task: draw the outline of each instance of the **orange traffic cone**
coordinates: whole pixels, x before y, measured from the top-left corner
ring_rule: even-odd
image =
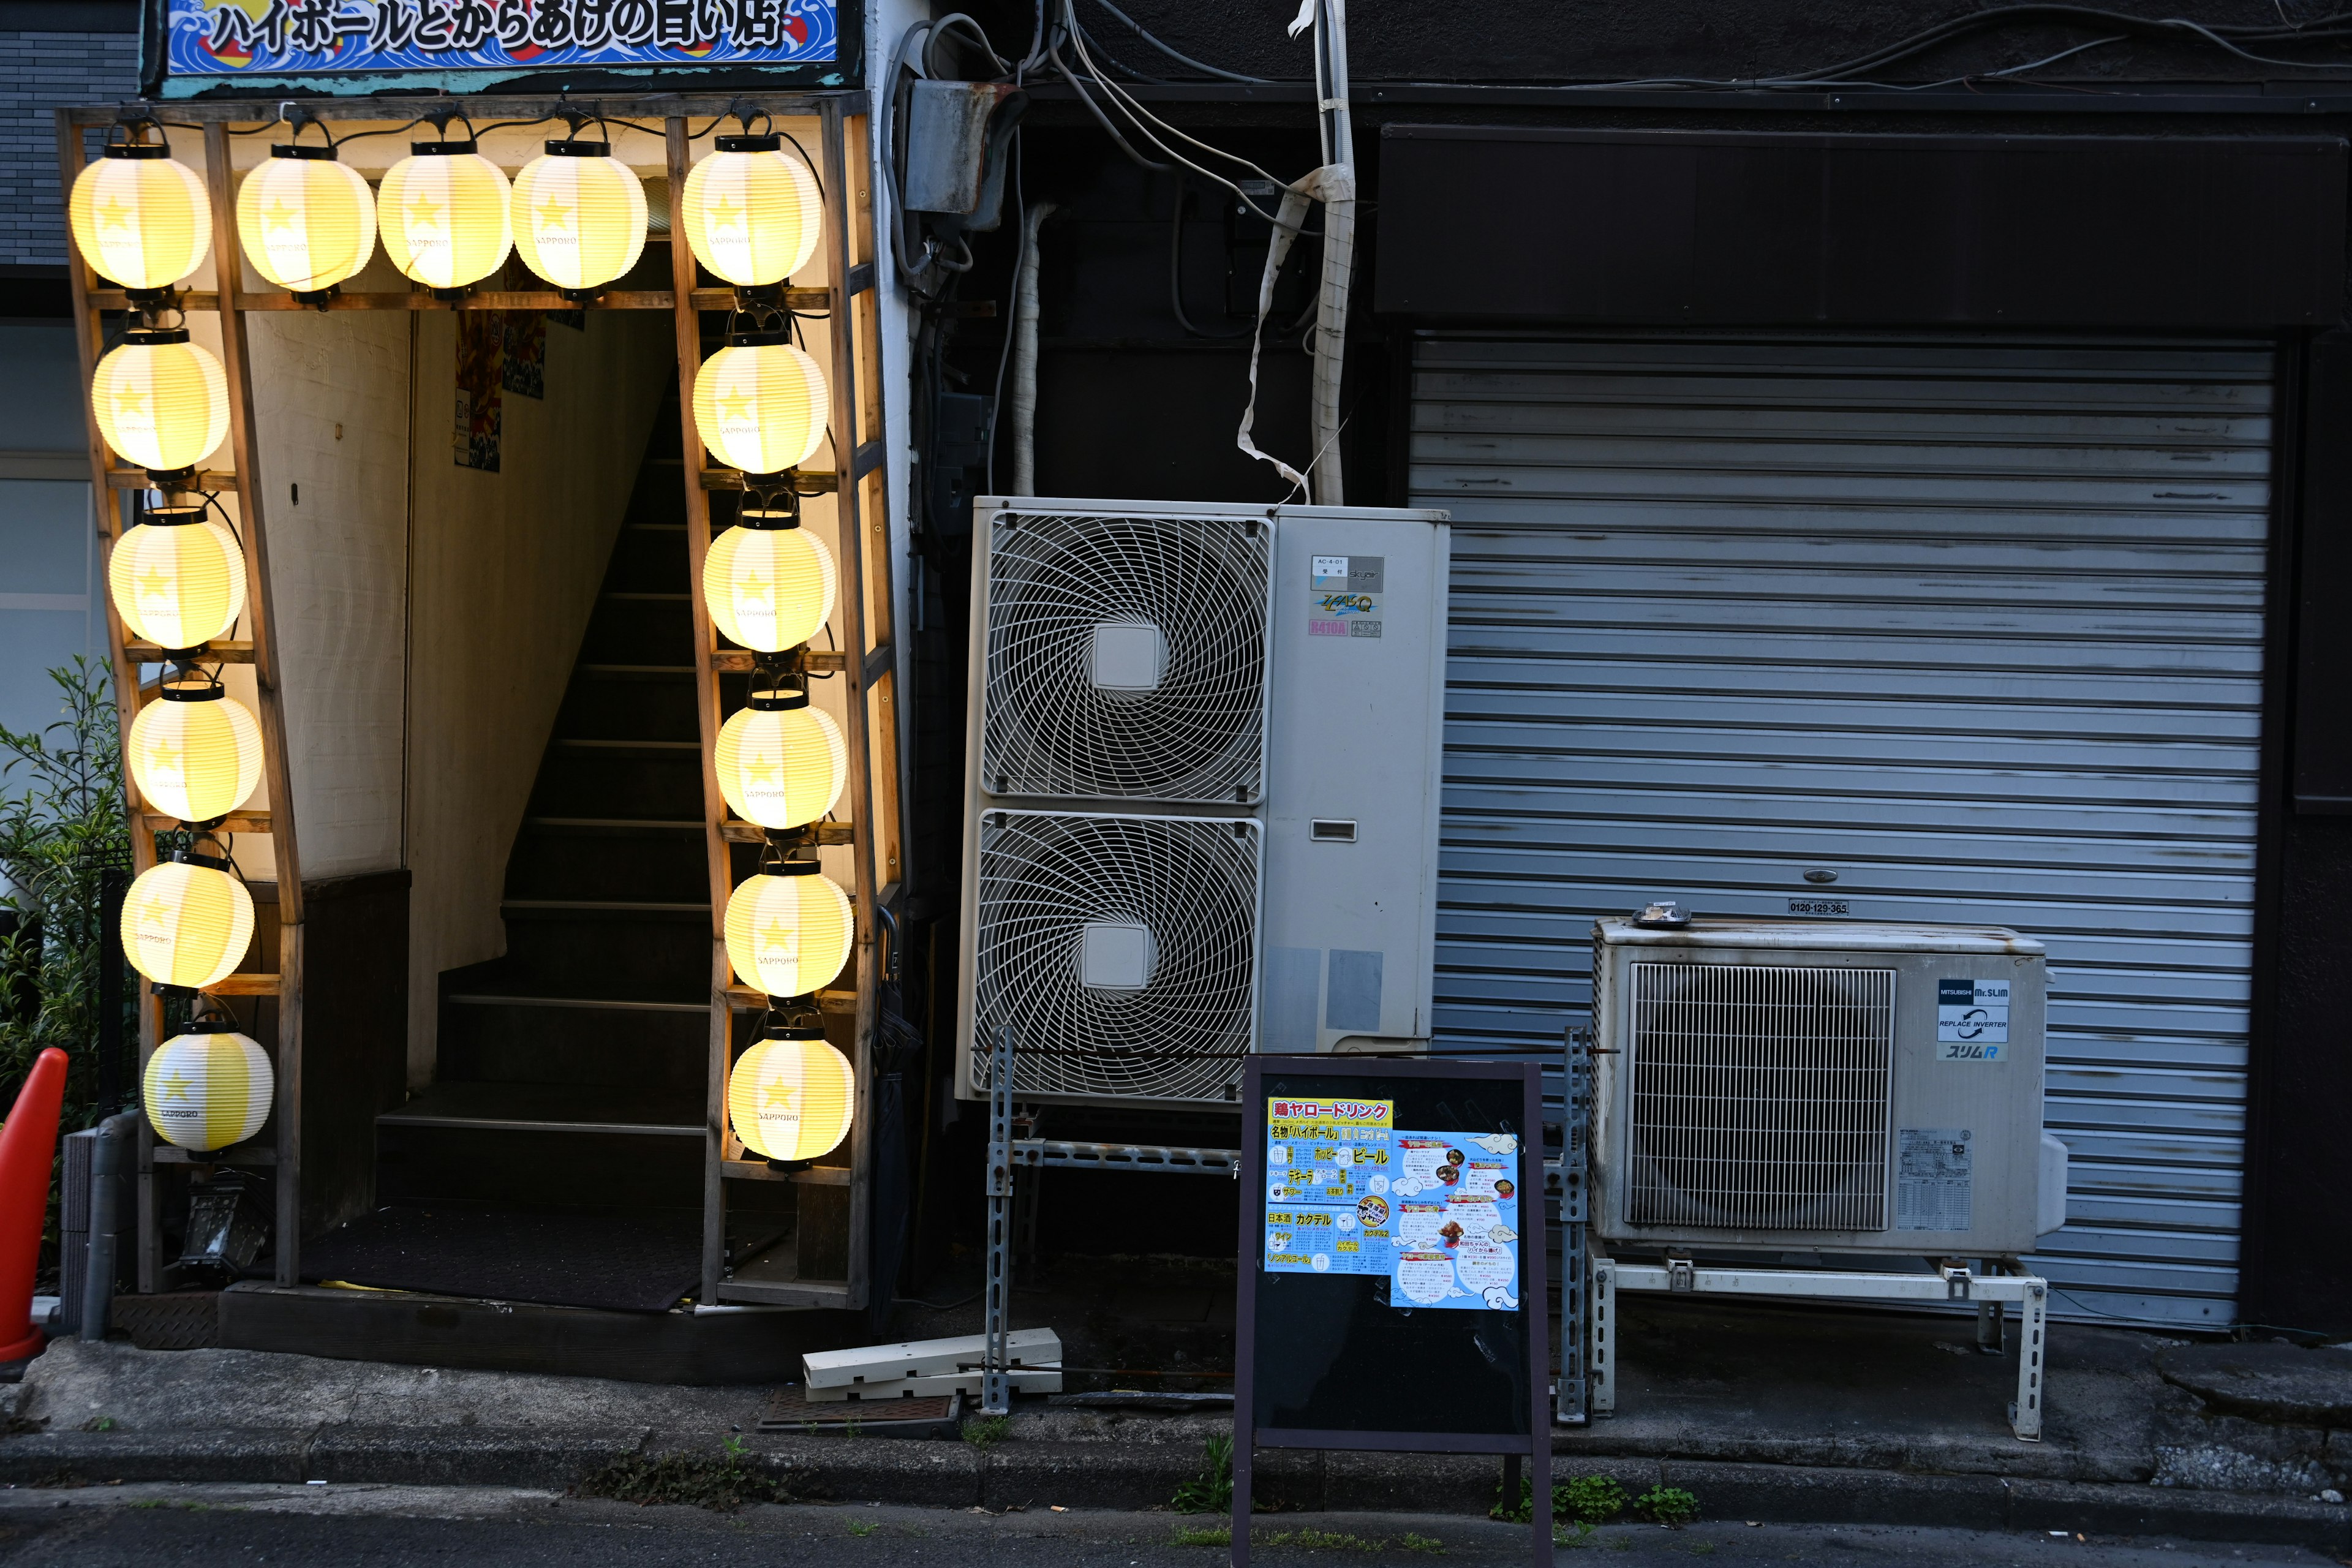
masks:
[[[33,1287],[45,1224],[68,1063],[67,1053],[54,1047],[42,1050],[0,1130],[0,1333],[10,1341],[0,1346],[0,1363],[23,1361],[40,1351],[46,1334],[30,1321]]]

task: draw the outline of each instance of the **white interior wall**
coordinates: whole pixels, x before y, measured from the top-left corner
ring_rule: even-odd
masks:
[[[436,312],[418,318],[413,479],[415,517],[411,618],[408,845],[412,889],[409,1077],[414,1085],[431,1079],[440,972],[498,956],[506,947],[499,906],[505,867],[674,365],[672,318],[666,312],[588,311],[586,331],[549,326],[544,400],[504,396],[499,472],[460,468],[452,460],[457,338],[454,316]]]

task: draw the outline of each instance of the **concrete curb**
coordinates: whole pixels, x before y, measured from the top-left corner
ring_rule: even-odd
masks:
[[[1660,1484],[1691,1490],[1707,1519],[1780,1522],[1930,1525],[1987,1531],[2044,1531],[2306,1546],[2339,1558],[2352,1554],[2352,1508],[2260,1494],[2178,1489],[2141,1485],[1765,1464],[1570,1456],[1556,1459],[1555,1476],[1610,1474],[1633,1494]],[[333,1423],[302,1434],[245,1430],[168,1434],[125,1430],[24,1435],[0,1439],[0,1484],[34,1487],[101,1485],[113,1481],[251,1482],[324,1481],[560,1488],[628,1455],[717,1451],[709,1436],[605,1429],[363,1426]],[[1201,1451],[1186,1443],[1005,1441],[982,1448],[952,1442],[751,1435],[741,1439],[748,1456],[809,1500],[998,1510],[1029,1505],[1114,1510],[1160,1509],[1202,1468]],[[1263,1450],[1256,1458],[1256,1497],[1284,1512],[1370,1511],[1484,1515],[1499,1475],[1494,1458]]]

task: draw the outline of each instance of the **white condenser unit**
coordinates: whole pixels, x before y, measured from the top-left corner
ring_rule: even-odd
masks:
[[[1430,1034],[1448,550],[1444,512],[986,497],[976,502],[958,1093],[985,1095],[994,1041],[1011,1031],[1018,1092],[1039,1102],[1233,1103],[1248,1054],[1423,1049]]]
[[[1612,1242],[1691,1247],[2012,1258],[2064,1222],[2066,1147],[2042,1131],[2046,974],[2042,943],[2005,929],[1700,917],[1677,925],[1605,918],[1594,926],[1594,1228]]]

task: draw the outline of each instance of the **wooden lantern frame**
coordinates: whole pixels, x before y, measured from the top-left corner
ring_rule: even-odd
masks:
[[[231,471],[200,471],[183,489],[236,494],[248,573],[247,638],[208,645],[205,660],[254,666],[270,808],[234,813],[221,830],[269,836],[278,868],[278,956],[275,972],[239,971],[209,994],[275,1000],[276,1136],[200,1155],[163,1144],[142,1125],[138,1160],[139,1289],[152,1292],[173,1284],[161,1252],[159,1165],[276,1167],[275,1283],[299,1285],[304,1027],[304,908],[257,431],[247,321],[253,312],[289,310],[669,310],[675,321],[711,931],[710,1017],[699,1303],[856,1309],[867,1305],[874,1194],[874,1051],[887,948],[877,932],[895,921],[903,889],[900,700],[881,379],[879,267],[871,188],[870,97],[861,90],[615,95],[590,104],[550,96],[491,94],[436,99],[303,100],[318,121],[385,122],[451,110],[484,120],[529,120],[576,110],[637,125],[659,119],[667,152],[672,287],[663,290],[608,289],[584,303],[552,290],[478,290],[446,300],[418,285],[404,292],[339,292],[322,306],[243,288],[229,127],[265,119],[267,108],[244,100],[66,107],[55,114],[61,198],[86,164],[85,132],[149,119],[202,127],[216,289],[175,294],[173,310],[217,312],[228,388]],[[786,304],[831,318],[829,434],[838,472],[800,471],[801,489],[836,492],[843,650],[801,650],[805,672],[836,675],[845,682],[849,821],[818,824],[817,841],[851,847],[856,944],[846,986],[819,994],[824,1013],[850,1023],[857,1096],[845,1163],[782,1171],[746,1154],[727,1123],[726,1089],[740,1016],[765,1011],[769,998],[734,981],[723,944],[733,844],[761,842],[762,830],[731,816],[718,786],[714,748],[722,716],[720,676],[750,670],[752,654],[719,647],[701,584],[712,490],[742,488],[743,476],[712,465],[696,427],[691,387],[702,358],[702,312],[733,309],[735,289],[700,287],[682,215],[693,120],[745,111],[819,121],[827,282],[783,291]],[[804,1279],[782,1245],[730,1268],[725,1249],[728,1182],[748,1179],[847,1188],[849,1247],[845,1279]],[[103,350],[103,314],[140,309],[73,255],[68,267],[85,390]],[[85,396],[89,469],[103,552],[123,531],[120,492],[151,488],[144,471],[121,466],[107,447]],[[109,595],[107,611],[116,700],[125,735],[144,700],[138,671],[163,651],[127,637]],[[135,871],[155,864],[154,834],[182,825],[146,807],[125,772]],[[141,1068],[161,1042],[162,1003],[143,987],[139,1013]]]

